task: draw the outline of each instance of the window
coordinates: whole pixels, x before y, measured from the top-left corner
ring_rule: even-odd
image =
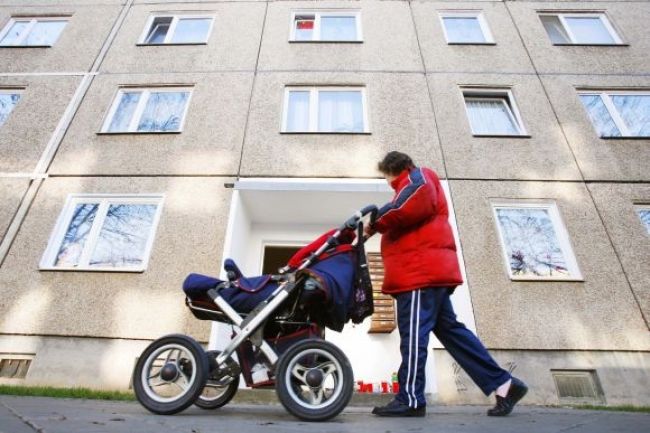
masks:
[[[51,47],[57,40],[69,20],[65,17],[17,18],[11,18],[0,34],[0,46],[9,47]]]
[[[213,17],[202,15],[182,15],[178,16],[168,15],[154,15],[149,18],[143,34],[140,40],[141,45],[183,44],[206,44],[214,21]]]
[[[501,242],[503,255],[506,263],[509,276],[513,280],[581,280],[582,278],[570,245],[568,235],[561,221],[559,213],[555,204],[551,202],[522,203],[502,202],[493,204],[493,209]]]
[[[296,11],[292,13],[290,39],[290,41],[299,42],[311,42],[315,41],[328,42],[361,42],[362,38],[360,12],[352,10],[341,10],[339,11]]]
[[[650,205],[638,205],[636,208],[637,213],[642,223],[646,230],[648,235],[650,235]]]
[[[284,114],[283,119],[282,132],[344,133],[369,133],[367,118],[365,88],[353,87],[287,87],[285,91]]]
[[[564,13],[554,14],[542,13],[540,18],[551,40],[554,45],[613,45],[622,44],[621,40],[607,18],[604,13]]]
[[[478,136],[526,136],[526,132],[514,101],[511,91],[507,89],[502,90],[496,89],[464,89],[463,94],[465,102],[466,110],[473,135]]]
[[[148,260],[160,214],[163,199],[161,195],[70,195],[56,225],[41,263],[41,269],[58,270],[142,271],[146,269]]]
[[[150,133],[181,132],[191,95],[191,88],[167,87],[160,88],[123,88],[119,90],[103,126],[102,133]]]
[[[580,93],[580,98],[588,114],[591,121],[600,137],[650,137],[650,92],[630,92],[623,91],[619,92],[613,91],[608,92],[600,91],[586,91]]]
[[[20,99],[21,95],[15,90],[6,90],[0,89],[0,127],[5,123],[9,116]]]
[[[443,24],[443,29],[446,39],[449,44],[494,44],[492,36],[485,19],[480,11],[450,11],[439,13]]]

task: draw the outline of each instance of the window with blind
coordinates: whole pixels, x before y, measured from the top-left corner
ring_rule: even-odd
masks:
[[[463,89],[463,94],[468,118],[473,135],[478,136],[527,136],[522,120],[515,103],[512,93],[509,89]]]

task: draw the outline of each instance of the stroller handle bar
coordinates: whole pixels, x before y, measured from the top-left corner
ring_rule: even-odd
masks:
[[[377,206],[373,205],[369,205],[356,212],[352,217],[351,217],[341,226],[339,230],[351,229],[355,228],[361,219],[370,214],[370,225],[374,224],[378,211]]]

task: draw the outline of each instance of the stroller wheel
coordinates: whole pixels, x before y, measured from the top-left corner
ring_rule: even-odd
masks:
[[[276,390],[279,399],[285,408],[293,415],[303,420],[310,421],[323,421],[338,415],[347,405],[352,395],[354,382],[352,369],[346,356],[339,348],[327,341],[312,339],[299,342],[291,347],[283,354],[278,362],[276,381]]]
[[[206,383],[209,366],[206,354],[201,346],[193,339],[185,335],[175,334],[160,338],[149,345],[144,351],[136,364],[133,376],[133,387],[137,399],[145,408],[154,413],[164,415],[174,414],[187,408],[194,402],[202,391]]]
[[[239,387],[239,382],[240,368],[230,357],[230,360],[237,368],[228,368],[227,373],[214,375],[212,371],[202,392],[193,404],[203,409],[217,409],[228,404],[235,395]],[[215,358],[221,353],[218,351],[208,352],[209,361]],[[212,365],[217,366],[215,361]]]

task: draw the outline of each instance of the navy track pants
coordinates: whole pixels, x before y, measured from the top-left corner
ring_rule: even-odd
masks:
[[[487,396],[512,377],[498,365],[474,333],[467,329],[464,324],[457,320],[450,298],[450,290],[446,288],[424,288],[413,291],[396,294],[398,323],[402,361],[398,371],[399,391],[396,397],[398,401],[415,408],[427,405],[424,395],[425,371],[429,335],[432,331],[448,352],[483,392]]]

